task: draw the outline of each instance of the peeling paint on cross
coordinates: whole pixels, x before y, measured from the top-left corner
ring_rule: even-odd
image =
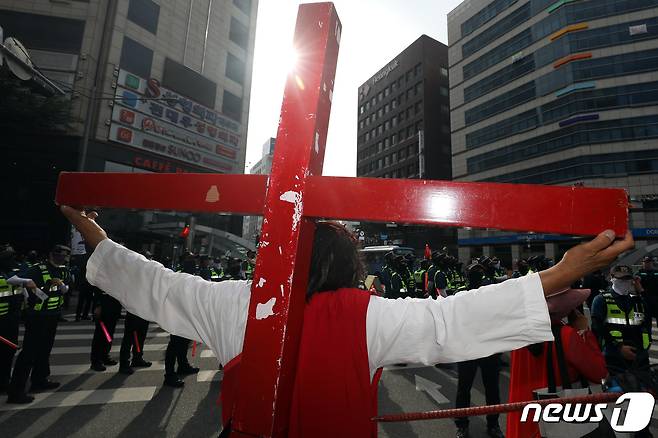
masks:
[[[571,234],[595,234],[609,227],[622,237],[628,225],[628,200],[624,190],[436,181],[321,177],[341,28],[340,22],[331,3],[300,5],[294,43],[300,54],[298,65],[287,80],[270,179],[264,175],[61,173],[55,201],[64,205],[173,211],[220,212],[264,216],[241,363],[240,395],[233,417],[233,436],[283,437],[286,433],[305,298],[315,220],[321,218],[434,225],[462,226]]]

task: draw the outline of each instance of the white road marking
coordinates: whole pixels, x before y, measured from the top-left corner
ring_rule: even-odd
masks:
[[[415,379],[415,385],[417,391],[425,391],[438,404],[443,404],[448,403],[451,401],[440,392],[441,386],[437,383],[424,378],[416,374]]]
[[[55,340],[58,341],[85,340],[89,340],[93,339],[93,332],[88,333],[76,334],[57,334]],[[169,337],[169,333],[163,332],[152,333],[147,333],[147,339],[152,338],[160,338]],[[123,338],[124,334],[123,332],[115,332],[112,340],[118,340]],[[19,339],[22,339],[22,336],[19,336]]]
[[[201,358],[212,358],[216,357],[213,351],[212,350],[206,349],[207,350],[203,350],[200,355]]]
[[[90,364],[76,364],[72,365],[50,365],[51,375],[65,376],[68,375],[76,375],[90,373],[99,374],[106,373],[106,374],[119,372],[119,365],[107,366],[107,370],[103,372],[98,372],[90,369]],[[137,372],[146,371],[160,371],[165,369],[163,362],[154,361],[156,362],[152,362],[152,366],[146,368],[140,366],[132,369]]]
[[[7,411],[33,409],[66,407],[114,403],[137,402],[142,402],[151,400],[156,390],[156,386],[148,386],[144,387],[107,389],[87,390],[81,390],[70,392],[58,392],[38,393],[34,394],[35,401],[29,404],[23,405],[19,405],[0,403],[0,411]]]
[[[202,370],[197,375],[197,382],[202,382],[221,381],[223,377],[223,372],[219,370]]]
[[[52,349],[51,355],[78,354],[90,354],[90,346],[83,346],[81,347],[56,347]],[[163,351],[167,349],[167,344],[147,344],[141,349],[144,351]],[[114,353],[119,353],[120,349],[120,345],[113,345],[111,352]]]

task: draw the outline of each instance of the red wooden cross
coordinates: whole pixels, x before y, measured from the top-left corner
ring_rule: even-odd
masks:
[[[286,432],[302,321],[315,219],[319,218],[492,228],[508,230],[592,235],[610,227],[621,237],[627,228],[627,195],[623,190],[412,180],[321,177],[341,28],[340,22],[332,3],[301,4],[293,43],[300,55],[298,64],[287,80],[277,137],[271,176],[207,174],[139,174],[61,173],[58,186],[56,203],[77,206],[206,212],[223,212],[264,216],[241,363],[241,392],[233,419],[233,436],[284,437]]]

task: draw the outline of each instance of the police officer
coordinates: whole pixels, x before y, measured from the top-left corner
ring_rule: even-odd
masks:
[[[245,275],[247,280],[252,280],[254,272],[256,260],[256,252],[251,250],[247,252],[247,263],[248,263],[245,270]]]
[[[122,306],[117,300],[100,289],[92,286],[93,293],[96,306],[94,310],[95,327],[90,354],[91,369],[101,372],[106,370],[106,366],[112,366],[117,364],[117,361],[109,356],[111,348],[117,321],[121,315]],[[129,334],[124,333],[124,337]],[[106,337],[109,336],[110,340]]]
[[[385,289],[385,295],[387,290],[391,289],[391,278],[394,267],[393,269],[395,255],[391,250],[384,255],[384,264],[382,267],[380,275],[380,280]]]
[[[184,382],[179,376],[199,373],[199,368],[191,366],[187,358],[187,353],[191,340],[170,334],[170,338],[165,355],[165,370],[164,385],[172,387],[179,388],[184,386]],[[198,268],[195,255],[191,253],[186,253],[183,257],[181,271],[193,275],[198,275]],[[175,370],[176,361],[179,369]]]
[[[485,388],[485,396],[487,405],[500,404],[500,389],[499,385],[500,363],[500,354],[495,354],[490,356],[482,358],[458,363],[458,385],[456,399],[456,408],[464,408],[470,406],[471,399],[470,394],[478,367],[480,367],[483,384]],[[489,283],[484,266],[476,262],[467,267],[468,289],[476,289]],[[504,438],[504,435],[498,423],[499,414],[487,415],[487,434],[493,438]],[[465,438],[469,437],[469,421],[467,417],[454,419],[457,429],[456,438]]]
[[[119,364],[119,372],[128,375],[133,374],[135,367],[142,368],[152,367],[152,363],[143,359],[143,353],[149,322],[134,314],[127,312],[124,321],[124,334],[121,345]],[[153,257],[149,251],[145,251],[142,255],[150,261]],[[132,351],[132,361],[129,359]]]
[[[650,320],[655,317],[658,325],[658,270],[655,269],[653,257],[645,256],[642,261],[642,267],[638,272],[638,276],[640,279],[641,284],[644,291],[643,296],[647,302],[648,306]]]
[[[645,300],[637,293],[640,283],[634,279],[631,267],[624,265],[615,265],[611,271],[611,286],[608,291],[596,297],[593,302],[591,312],[592,328],[600,342],[610,374],[621,373],[632,368],[649,367],[649,357],[648,353],[651,340],[651,321],[646,315],[647,306]]]
[[[416,288],[415,280],[413,272],[413,267],[415,262],[415,258],[413,254],[408,254],[404,257],[401,257],[400,264],[400,273],[403,279],[407,293],[406,297],[407,296],[413,297],[415,292]]]
[[[25,330],[22,349],[17,358],[9,388],[7,402],[23,404],[32,402],[34,398],[26,394],[25,387],[31,372],[31,391],[56,389],[61,384],[49,380],[50,371],[49,358],[53,345],[56,333],[58,321],[64,300],[64,294],[68,292],[69,274],[67,265],[70,257],[71,249],[63,245],[57,245],[51,250],[47,262],[30,267],[23,275],[33,281],[36,288],[29,289]]]
[[[402,276],[400,273],[402,260],[402,256],[395,256],[392,252],[387,254],[391,254],[391,257],[388,257],[389,260],[384,268],[385,275],[387,279],[385,294],[385,298],[394,299],[405,297],[407,296],[407,290]]]
[[[519,259],[517,262],[517,270],[513,272],[512,278],[518,278],[527,275],[532,272],[529,265],[527,260],[525,259]]]
[[[445,261],[446,253],[436,251],[432,253],[432,264],[428,271],[428,288],[430,296],[434,299],[437,299],[439,295],[443,296],[447,296],[448,279],[447,279]]]
[[[18,343],[19,326],[21,311],[21,306],[24,300],[23,287],[34,288],[37,287],[32,280],[20,278],[13,274],[15,252],[9,244],[0,246],[0,336],[16,344]],[[10,346],[0,342],[0,392],[7,392],[11,375],[11,368],[14,356],[16,350]]]
[[[416,298],[426,298],[430,295],[427,288],[428,282],[428,270],[430,266],[429,260],[422,260],[418,269],[414,273],[414,277],[416,288]]]
[[[199,270],[198,275],[205,280],[210,281],[217,282],[221,281],[223,276],[223,272],[219,272],[211,265],[211,261],[209,255],[200,255],[199,260]]]

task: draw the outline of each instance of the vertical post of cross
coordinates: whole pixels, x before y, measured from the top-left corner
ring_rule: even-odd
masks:
[[[320,175],[322,170],[341,30],[341,25],[332,3],[300,4],[293,43],[298,55],[297,64],[289,75],[286,84],[271,173],[267,190],[261,239],[253,282],[240,371],[240,392],[232,419],[233,436],[283,437],[287,434],[298,349],[302,326],[309,267],[314,231],[314,222],[303,215],[308,176]]]

